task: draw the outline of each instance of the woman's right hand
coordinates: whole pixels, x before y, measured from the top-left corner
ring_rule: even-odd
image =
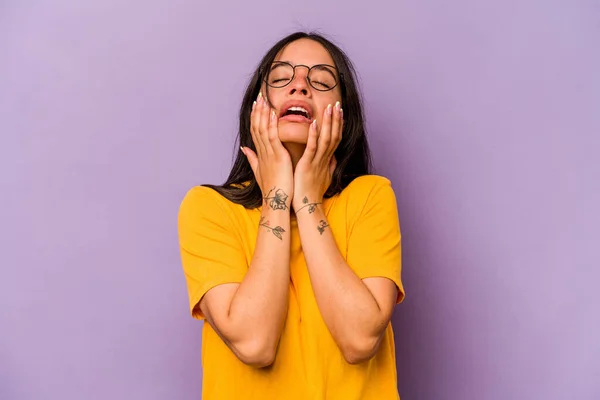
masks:
[[[293,197],[293,169],[290,155],[279,139],[278,126],[278,118],[260,92],[251,113],[251,133],[256,150],[256,152],[247,147],[241,147],[242,151],[248,160],[266,203],[271,209],[284,210],[289,210],[290,204]]]

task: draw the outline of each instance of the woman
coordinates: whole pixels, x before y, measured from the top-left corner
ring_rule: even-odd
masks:
[[[196,319],[207,319],[202,332],[203,399],[397,399],[394,341],[390,320],[394,306],[404,298],[401,276],[400,232],[394,193],[388,179],[369,174],[370,159],[353,67],[343,51],[320,35],[295,33],[279,41],[263,58],[246,91],[240,111],[239,141],[242,146],[227,181],[221,186],[199,186],[188,191],[179,212],[179,231],[182,260],[189,292],[191,312]]]

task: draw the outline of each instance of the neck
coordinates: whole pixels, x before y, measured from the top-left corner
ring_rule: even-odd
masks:
[[[293,169],[295,170],[297,164],[301,157],[303,156],[306,146],[305,144],[293,143],[284,143],[284,146],[289,153],[292,161]]]

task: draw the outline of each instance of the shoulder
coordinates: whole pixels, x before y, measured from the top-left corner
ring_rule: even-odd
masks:
[[[210,219],[226,217],[230,212],[230,208],[235,205],[230,201],[211,188],[206,186],[195,186],[186,193],[181,203],[179,210],[179,219]]]
[[[383,176],[377,175],[364,175],[354,179],[346,188],[345,191],[356,193],[369,193],[374,190],[379,190],[382,188],[391,188],[391,181],[387,178]]]
[[[205,186],[195,186],[188,190],[181,203],[182,206],[213,206],[218,203],[222,203],[228,201],[226,199],[214,190],[209,187]]]
[[[364,175],[355,179],[342,191],[341,195],[346,198],[349,202],[357,202],[363,204],[373,201],[380,201],[384,198],[393,198],[395,203],[395,197],[391,182],[388,178],[377,175]]]
[[[388,214],[397,207],[395,194],[391,182],[388,178],[377,175],[364,175],[354,179],[337,197],[333,203],[332,210],[334,211],[334,215],[343,214],[348,222],[359,220],[366,215],[378,210],[382,211],[387,210]]]

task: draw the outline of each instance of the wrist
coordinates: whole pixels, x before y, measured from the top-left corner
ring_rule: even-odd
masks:
[[[263,192],[263,206],[265,209],[276,210],[289,211],[292,201],[292,196],[291,191],[281,186],[273,185],[269,187],[268,186],[265,192]]]
[[[321,204],[314,207],[313,212],[310,212],[308,207],[296,213],[296,217],[298,222],[299,231],[300,229],[301,239],[307,232],[311,232],[316,226],[318,232],[323,235],[325,228],[329,226],[327,220],[324,208]]]
[[[302,197],[298,199],[294,199],[293,207],[296,214],[306,213],[311,214],[315,212],[318,208],[322,206],[323,199],[316,196],[312,196],[308,195]]]

